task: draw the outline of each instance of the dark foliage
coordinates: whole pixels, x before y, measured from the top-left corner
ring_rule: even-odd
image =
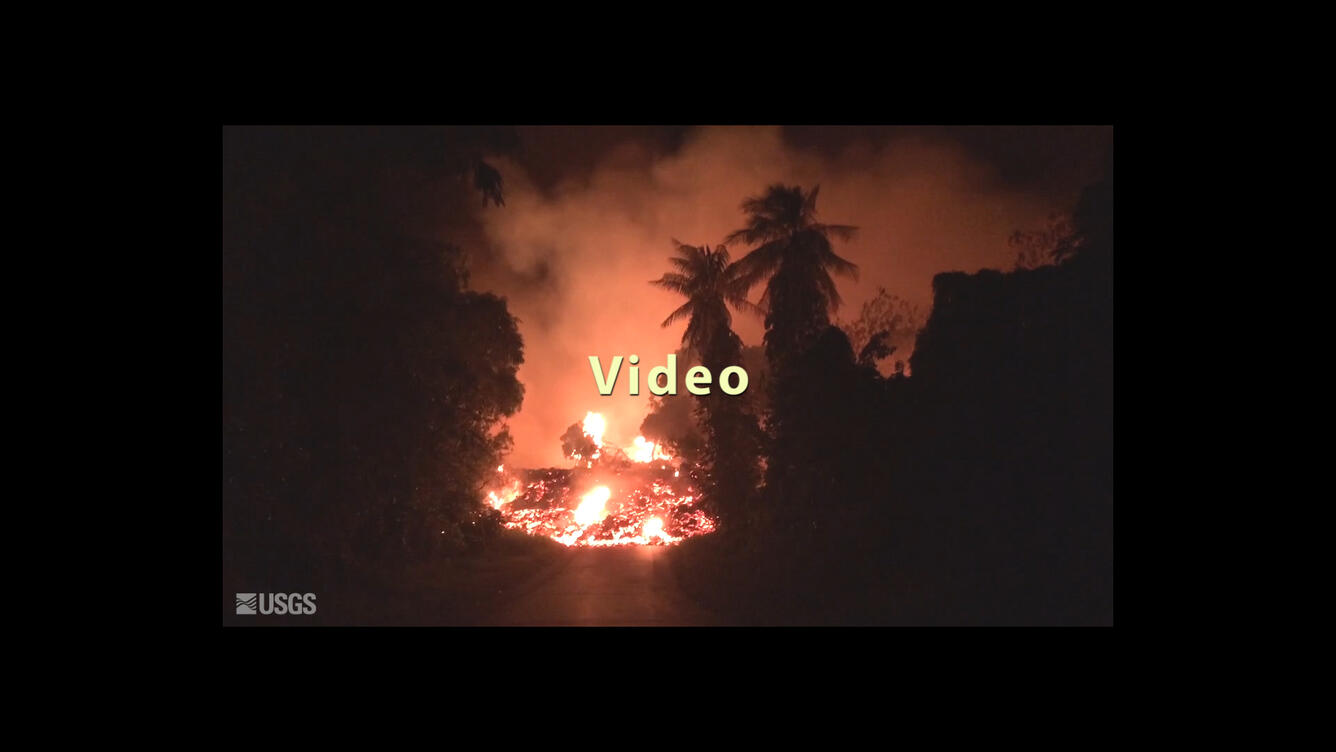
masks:
[[[669,259],[675,270],[650,283],[679,293],[688,299],[663,322],[664,327],[683,317],[689,318],[682,342],[687,354],[698,359],[716,379],[708,395],[696,395],[695,422],[704,438],[698,460],[688,469],[700,485],[704,506],[716,514],[723,527],[741,528],[753,518],[759,474],[760,431],[747,399],[722,393],[717,380],[725,369],[742,362],[742,342],[732,330],[729,306],[747,309],[754,308],[745,299],[746,284],[739,279],[736,266],[730,265],[726,247],[689,246],[673,240],[679,254]]]
[[[892,457],[913,457],[913,462],[896,462],[897,506],[912,519],[936,521],[937,536],[920,536],[918,546],[937,541],[939,551],[921,550],[921,563],[950,573],[951,609],[937,618],[986,622],[1095,624],[1112,622],[1113,409],[1111,182],[1087,188],[1074,216],[1078,242],[1062,264],[1009,273],[945,274],[936,277],[934,308],[913,357],[913,377],[891,393],[899,421],[908,429],[887,448]]]
[[[593,441],[584,431],[582,422],[574,422],[564,431],[560,438],[563,455],[567,459],[590,458],[598,448]]]
[[[745,200],[741,206],[747,218],[747,226],[728,235],[726,243],[741,242],[757,246],[736,262],[734,273],[745,290],[762,282],[767,283],[759,306],[766,311],[765,347],[773,370],[782,379],[782,364],[787,358],[799,356],[829,323],[829,312],[838,308],[842,302],[830,272],[858,278],[858,266],[834,253],[830,238],[850,239],[857,232],[853,226],[824,224],[816,221],[816,202],[820,187],[805,192],[800,186],[771,185],[763,194]]]
[[[446,133],[438,129],[330,129],[232,129],[224,133],[223,366],[224,576],[249,588],[293,588],[316,579],[337,580],[352,568],[394,567],[459,548],[494,531],[496,520],[482,504],[480,491],[510,440],[500,421],[519,408],[524,390],[515,375],[522,360],[522,339],[503,299],[469,290],[465,258],[458,247],[411,233],[413,206],[401,198],[447,179],[446,195],[462,200],[477,186],[486,201],[500,202],[500,179],[479,155],[502,141],[486,130]]]
[[[841,302],[830,272],[857,277],[857,266],[834,253],[829,237],[851,238],[856,227],[824,224],[816,220],[817,187],[808,192],[796,186],[771,185],[763,194],[746,199],[742,206],[748,224],[730,235],[728,241],[741,241],[757,246],[735,264],[735,276],[747,287],[766,282],[760,306],[765,310],[765,348],[771,376],[765,441],[767,513],[792,525],[800,517],[811,518],[831,503],[831,495],[844,493],[844,478],[838,473],[846,458],[858,455],[835,456],[852,438],[864,434],[866,408],[849,412],[826,408],[864,392],[864,379],[852,378],[855,371],[870,379],[871,369],[857,367],[847,337],[830,325],[829,315]],[[817,486],[827,491],[822,507],[804,506]],[[823,392],[828,389],[840,391],[835,396]]]
[[[883,377],[855,356],[845,333],[827,326],[809,348],[787,358],[784,387],[773,390],[766,498],[778,511],[764,535],[755,536],[753,551],[720,541],[701,541],[686,552],[720,576],[700,587],[743,623],[1112,624],[1113,501],[1112,190],[1107,180],[1086,190],[1073,214],[1072,242],[1061,263],[1011,272],[946,273],[934,279],[934,308],[915,345],[911,376]]]
[[[853,350],[860,364],[874,366],[888,358],[894,357],[894,373],[904,372],[918,334],[924,323],[924,319],[918,307],[880,287],[878,293],[873,299],[864,303],[857,319],[839,325],[849,338]]]

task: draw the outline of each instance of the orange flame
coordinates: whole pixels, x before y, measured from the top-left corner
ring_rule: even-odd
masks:
[[[643,535],[646,540],[656,537],[664,537],[663,526],[663,520],[657,517],[653,517],[646,521],[643,530]]]
[[[504,488],[499,491],[495,490],[489,492],[487,498],[488,504],[494,508],[499,510],[505,505],[513,501],[520,493],[520,483],[517,478]]]
[[[592,524],[599,522],[607,516],[606,504],[610,497],[610,490],[605,486],[599,486],[584,495],[581,502],[574,515],[576,523],[582,527],[586,527]]]
[[[606,429],[606,422],[604,417],[599,413],[587,412],[582,427],[583,433],[591,439],[596,447],[602,448],[603,444],[603,435]]]
[[[662,449],[657,443],[648,441],[642,436],[637,436],[631,448],[627,453],[631,460],[642,463],[648,463],[654,460],[671,460],[672,456]]]
[[[557,470],[527,471],[530,480],[522,481],[510,472],[498,477],[498,484],[507,484],[487,493],[487,503],[500,512],[506,528],[549,538],[565,546],[597,547],[635,545],[675,545],[690,537],[715,532],[716,522],[705,510],[698,508],[695,490],[672,463],[673,458],[657,444],[639,436],[624,455],[637,464],[627,466],[618,459],[594,472],[619,476],[615,504],[611,488],[606,485],[589,486],[576,504],[571,504],[572,484],[588,470],[601,451],[590,457],[576,457],[577,475]],[[601,449],[607,424],[602,414],[587,412],[583,424],[584,433]],[[497,473],[504,473],[505,465],[498,465]],[[615,448],[614,453],[619,458],[623,451]]]

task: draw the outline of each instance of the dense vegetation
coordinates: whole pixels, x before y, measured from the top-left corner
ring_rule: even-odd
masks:
[[[246,590],[309,587],[368,571],[395,570],[459,550],[497,530],[481,499],[481,488],[510,442],[498,421],[519,409],[524,391],[515,375],[524,351],[516,322],[496,295],[470,291],[463,252],[417,218],[423,214],[411,204],[427,193],[444,202],[502,201],[500,176],[478,154],[505,147],[505,133],[483,130],[445,134],[429,129],[232,129],[225,133],[223,281],[223,542],[225,579]]]
[[[894,353],[916,313],[883,294],[843,329],[828,322],[838,302],[827,269],[853,273],[855,266],[833,254],[827,235],[853,230],[815,222],[814,191],[778,186],[744,204],[751,228],[732,237],[761,244],[735,265],[736,277],[748,283],[765,279],[766,345],[770,375],[764,432],[767,473],[744,519],[765,521],[764,529],[743,533],[728,524],[717,537],[688,542],[680,560],[685,585],[740,621],[754,623],[1111,623],[1112,606],[1112,183],[1109,179],[1086,190],[1063,232],[1044,236],[1044,247],[1022,254],[1015,272],[946,273],[936,277],[932,312],[914,344],[909,377],[899,365],[888,378],[875,365]],[[729,450],[706,433],[707,472],[719,473],[719,457]]]

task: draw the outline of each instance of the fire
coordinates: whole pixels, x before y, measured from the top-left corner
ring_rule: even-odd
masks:
[[[487,498],[488,504],[494,508],[499,510],[504,506],[512,502],[520,494],[521,488],[520,480],[516,479],[500,490],[489,491]]]
[[[570,469],[506,470],[504,465],[497,466],[498,484],[505,484],[487,493],[487,504],[500,512],[505,527],[537,536],[548,537],[566,546],[674,545],[690,537],[714,532],[717,522],[698,505],[699,500],[690,478],[681,476],[682,464],[653,442],[639,436],[625,452],[614,445],[609,453],[603,441],[607,425],[603,415],[588,411],[583,422],[584,433],[601,449],[591,457],[578,457]]]
[[[665,460],[671,460],[672,456],[659,447],[657,443],[648,441],[642,436],[636,436],[633,445],[627,454],[634,461],[642,463],[649,463],[656,459]]]
[[[581,502],[574,515],[576,523],[582,527],[586,527],[592,524],[602,521],[607,515],[606,504],[610,497],[610,490],[605,486],[599,486],[583,496]]]
[[[643,530],[643,536],[647,539],[663,536],[663,521],[657,517],[653,517],[646,521]]]
[[[584,434],[590,437],[596,447],[602,448],[603,444],[603,435],[606,429],[606,422],[604,417],[599,413],[587,412],[582,427]]]
[[[527,471],[532,480],[514,501],[499,507],[506,527],[550,538],[566,546],[671,545],[690,537],[714,532],[715,522],[705,511],[697,508],[695,493],[683,493],[682,481],[667,477],[652,478],[648,476],[667,473],[659,468],[632,464],[628,470],[617,475],[620,485],[632,480],[631,487],[624,489],[599,484],[586,492],[573,505],[571,486],[583,469]]]

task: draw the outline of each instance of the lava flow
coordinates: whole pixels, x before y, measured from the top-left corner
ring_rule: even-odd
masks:
[[[548,537],[567,546],[670,545],[696,535],[712,533],[716,521],[698,506],[699,497],[681,463],[653,442],[640,437],[625,451],[604,442],[605,421],[602,415],[589,412],[581,428],[597,449],[588,459],[575,455],[577,463],[572,469],[553,468],[507,472],[504,465],[497,467],[498,486],[487,494],[488,504],[502,515],[505,527]]]

